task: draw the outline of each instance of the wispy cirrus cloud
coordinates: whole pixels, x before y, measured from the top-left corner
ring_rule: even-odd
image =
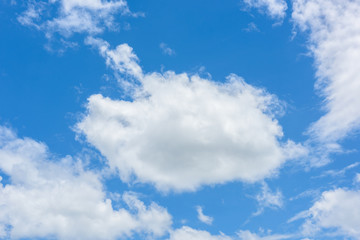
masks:
[[[273,192],[268,186],[265,182],[262,185],[261,192],[254,197],[257,201],[259,206],[258,205],[258,210],[252,215],[256,216],[262,214],[265,209],[266,208],[270,208],[275,209],[282,208],[284,203],[283,200],[283,196],[282,192],[278,189],[277,190]]]
[[[237,236],[239,237],[239,240],[274,240],[293,239],[299,239],[293,234],[274,234],[268,233],[270,234],[263,234],[265,233],[259,234],[255,233],[248,230],[241,230],[237,232]]]
[[[174,230],[171,232],[169,240],[185,240],[183,239],[192,240],[232,240],[232,238],[222,233],[218,235],[213,235],[206,231],[200,230],[198,230],[185,226],[184,227]]]
[[[221,232],[217,235],[212,234],[206,231],[194,229],[187,226],[174,230],[171,232],[169,240],[185,240],[183,239],[190,240],[272,240],[295,239],[299,239],[299,237],[293,234],[275,234],[267,233],[257,234],[252,232],[248,230],[239,230],[235,235],[229,236]]]
[[[345,175],[345,174],[347,171],[357,167],[360,165],[360,162],[356,162],[347,166],[342,169],[338,170],[331,170],[333,169],[325,171],[324,173],[317,177],[333,176],[331,177],[341,176]]]
[[[307,132],[311,137],[313,142],[318,142],[322,149],[319,155],[326,156],[326,152],[334,152],[342,150],[338,145],[339,141],[357,132],[360,127],[360,75],[357,62],[360,62],[360,24],[359,19],[360,5],[360,1],[344,0],[295,0],[293,3],[293,9],[292,18],[296,25],[301,31],[305,31],[309,36],[309,48],[315,59],[316,74],[317,80],[315,87],[323,98],[323,107],[325,114],[318,120],[311,125]],[[326,160],[320,162],[324,163]]]
[[[162,49],[163,54],[167,55],[172,56],[176,54],[175,50],[174,50],[167,45],[166,43],[162,42],[161,44],[160,42],[160,46],[159,44],[161,51]]]
[[[213,217],[208,216],[203,213],[203,208],[201,206],[197,206],[196,209],[196,210],[198,214],[198,219],[202,222],[206,224],[211,225],[214,219],[213,218]]]

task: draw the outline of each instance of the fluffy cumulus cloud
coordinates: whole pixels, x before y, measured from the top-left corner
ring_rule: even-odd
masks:
[[[307,236],[313,236],[317,234],[325,234],[345,236],[351,237],[355,239],[360,239],[360,191],[356,190],[350,190],[340,188],[324,192],[319,200],[307,211],[301,213],[292,220],[304,217],[306,220],[303,226],[303,234]]]
[[[131,14],[125,0],[114,0],[110,1],[104,0],[55,0],[41,1],[35,0],[33,1],[27,1],[27,9],[18,18],[19,22],[24,25],[32,26],[40,30],[45,31],[47,37],[51,37],[56,32],[66,37],[70,36],[74,33],[80,33],[97,34],[102,32],[106,29],[115,29],[116,25],[114,21],[115,17],[115,14]]]
[[[250,7],[258,8],[261,10],[265,10],[265,13],[272,17],[273,18],[284,18],[286,14],[286,11],[288,7],[286,1],[284,0],[243,0],[245,4],[246,4]]]
[[[310,45],[309,47],[314,56],[317,70],[317,79],[316,87],[324,98],[324,109],[326,113],[310,127],[309,132],[316,140],[325,143],[335,142],[342,139],[353,132],[359,129],[360,123],[360,75],[358,63],[360,62],[360,0],[293,0],[293,19],[300,29],[309,33]]]
[[[8,128],[0,127],[0,172],[2,176],[0,184],[0,238],[8,238],[14,239],[25,238],[41,238],[54,237],[58,239],[117,239],[121,237],[131,237],[135,232],[151,236],[161,236],[167,232],[171,224],[171,217],[166,210],[154,203],[147,206],[132,193],[123,193],[120,204],[127,208],[113,209],[111,200],[107,199],[98,175],[90,171],[86,171],[80,163],[74,163],[73,159],[69,157],[57,161],[53,161],[45,145],[28,138],[20,139]]]
[[[212,235],[208,232],[206,231],[198,230],[185,226],[183,227],[175,230],[171,232],[169,240],[218,240],[232,240],[232,238],[221,233],[218,235]]]
[[[162,74],[156,72],[144,74],[137,62],[137,58],[126,43],[113,50],[108,48],[107,43],[98,39],[89,39],[90,43],[98,48],[109,66],[120,73],[132,76],[141,84],[133,89],[131,100],[111,99],[98,94],[88,97],[87,113],[77,127],[78,131],[86,136],[87,141],[96,147],[108,159],[110,166],[118,170],[123,181],[128,182],[132,181],[152,183],[161,191],[173,190],[177,191],[194,190],[203,185],[222,183],[237,180],[253,182],[272,175],[290,155],[303,154],[303,149],[292,142],[280,144],[279,139],[283,135],[282,130],[274,116],[274,109],[279,110],[278,100],[272,95],[261,89],[250,86],[242,78],[231,74],[224,83],[216,82],[201,78],[197,75],[179,74],[169,71]]]

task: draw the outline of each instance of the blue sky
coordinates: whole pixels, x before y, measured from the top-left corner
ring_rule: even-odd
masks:
[[[208,240],[360,239],[360,164],[359,159],[360,93],[360,47],[359,0],[292,0],[170,1],[80,0],[32,1],[0,0],[0,239],[127,239]]]

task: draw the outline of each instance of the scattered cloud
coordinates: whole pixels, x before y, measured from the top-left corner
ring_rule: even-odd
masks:
[[[172,49],[170,47],[169,48],[167,44],[162,42],[161,44],[160,42],[160,49],[162,50],[163,54],[171,56],[176,54],[176,52]]]
[[[230,237],[221,232],[219,235],[213,235],[207,231],[199,230],[194,229],[186,226],[175,230],[171,232],[169,240],[185,240],[183,239],[190,240],[275,240],[290,239],[294,239],[295,235],[287,234],[289,235],[281,234],[271,234],[270,229],[267,233],[263,233],[259,235],[251,232],[247,230],[241,230],[237,232],[235,236]]]
[[[9,182],[0,183],[0,237],[13,239],[26,238],[39,238],[54,237],[58,239],[117,239],[121,237],[130,237],[136,233],[157,237],[164,235],[170,228],[172,222],[167,210],[154,203],[147,206],[133,194],[125,192],[120,197],[121,205],[128,207],[115,210],[112,206],[112,201],[107,199],[99,176],[94,172],[84,169],[81,162],[68,156],[61,159],[55,159],[48,151],[47,146],[28,138],[21,139],[17,137],[14,132],[7,128],[0,126],[0,166],[1,174],[9,178]]]
[[[286,11],[288,7],[286,1],[284,0],[243,0],[244,3],[253,8],[258,8],[263,11],[271,17],[274,18],[278,18],[283,19],[286,15]]]
[[[197,206],[196,208],[198,215],[198,219],[202,222],[206,224],[211,225],[213,221],[213,217],[208,216],[204,215],[203,210],[204,209],[200,206]]]
[[[205,185],[221,184],[233,181],[262,182],[261,192],[255,196],[259,206],[255,216],[263,213],[265,208],[280,209],[285,204],[281,190],[272,191],[263,179],[277,175],[279,169],[287,160],[308,155],[308,149],[291,141],[282,140],[283,132],[277,118],[283,107],[277,97],[260,88],[252,86],[235,74],[230,74],[225,81],[214,82],[208,72],[199,77],[201,70],[194,74],[184,73],[178,74],[172,71],[145,73],[139,63],[139,59],[128,44],[120,44],[113,50],[109,43],[95,36],[108,30],[113,31],[120,28],[116,18],[121,15],[140,16],[130,12],[126,0],[25,0],[26,9],[16,18],[21,24],[44,32],[48,40],[58,33],[61,37],[59,41],[65,48],[76,48],[78,44],[67,39],[79,32],[87,36],[85,43],[97,49],[109,68],[113,70],[127,96],[113,99],[97,94],[90,96],[86,105],[87,110],[76,126],[76,131],[105,156],[111,169],[119,174],[124,183],[151,183],[160,191],[194,191]],[[229,240],[233,239],[254,240],[270,240],[293,239],[299,236],[239,230],[234,238],[221,233],[217,235],[185,226],[171,230],[172,218],[166,209],[154,203],[146,204],[133,192],[105,193],[101,173],[87,169],[82,160],[68,156],[60,159],[50,153],[46,145],[29,138],[20,138],[10,129],[0,126],[0,238],[114,239],[130,237],[137,233],[153,239],[170,234],[169,240]],[[324,165],[328,153],[342,152],[339,142],[360,130],[360,77],[358,64],[360,60],[360,2],[352,0],[293,0],[292,19],[299,30],[309,34],[309,51],[314,55],[317,81],[315,87],[323,98],[324,115],[309,127],[310,142],[321,146],[314,152],[325,157],[314,164]],[[357,189],[339,188],[323,192],[311,208],[295,215],[288,223],[304,219],[300,232],[304,240],[316,236],[341,236],[360,239],[360,192],[358,188],[360,177],[359,172],[352,182]],[[242,0],[249,7],[259,9],[275,19],[284,20],[288,6],[285,0]],[[320,176],[340,176],[359,165],[358,161],[338,171],[330,170]],[[201,206],[196,207],[199,221],[211,225],[214,218],[204,214]],[[323,190],[307,190],[289,200],[319,195]],[[173,56],[177,53],[166,44],[161,42],[159,46],[165,55]],[[244,31],[260,31],[255,23],[251,22]],[[130,28],[129,23],[124,23],[124,28]]]
[[[241,240],[277,240],[288,239],[292,239],[294,238],[293,235],[272,234],[265,234],[259,235],[255,233],[253,233],[247,230],[240,230],[237,234],[240,239]]]
[[[193,191],[204,185],[222,183],[237,180],[248,182],[254,182],[273,175],[276,171],[290,156],[295,156],[304,149],[293,142],[282,143],[277,140],[284,134],[275,117],[275,112],[282,108],[276,97],[259,88],[248,85],[241,77],[231,74],[224,83],[213,82],[195,75],[191,76],[185,73],[179,74],[172,72],[144,74],[132,49],[126,44],[119,45],[115,50],[110,50],[106,41],[91,39],[92,44],[99,47],[102,56],[106,59],[106,63],[118,73],[132,76],[139,81],[140,85],[134,87],[131,95],[132,101],[110,99],[98,94],[89,97],[86,116],[77,125],[78,132],[84,134],[89,142],[97,148],[109,161],[110,166],[119,170],[121,179],[126,182],[133,181],[135,176],[135,182],[153,183],[160,191]]]
[[[288,199],[291,201],[292,201],[304,198],[309,197],[313,198],[320,195],[321,191],[322,190],[316,189],[308,189],[304,191],[297,195]]]
[[[258,211],[253,214],[255,216],[262,214],[265,208],[279,209],[278,208],[283,208],[283,197],[282,193],[279,189],[275,192],[273,192],[269,189],[268,185],[264,182],[262,185],[262,192],[255,196],[259,206]]]
[[[114,70],[115,74],[120,73],[123,77],[124,75],[128,78],[124,79],[117,77],[121,82],[123,87],[129,89],[134,88],[134,82],[131,82],[131,79],[135,79],[136,81],[140,81],[143,77],[143,73],[142,68],[138,65],[139,60],[137,56],[133,53],[133,49],[127,44],[122,44],[117,46],[116,49],[110,49],[109,43],[99,38],[87,37],[85,40],[85,44],[92,46],[98,49],[101,56],[105,58],[107,66]]]
[[[185,240],[183,239],[190,240],[232,240],[232,238],[222,233],[218,235],[212,235],[208,232],[206,231],[198,230],[185,226],[183,227],[175,230],[171,232],[169,240]]]
[[[317,81],[315,86],[324,99],[324,109],[326,113],[317,121],[310,126],[308,132],[314,140],[321,143],[330,152],[339,150],[335,143],[358,130],[360,125],[360,111],[357,110],[360,105],[360,76],[357,63],[360,62],[360,23],[358,20],[360,9],[360,5],[359,1],[347,0],[294,0],[292,18],[296,25],[300,30],[308,32],[309,36],[309,48],[315,59]]]
[[[340,188],[324,192],[323,191],[321,198],[317,201],[314,204],[309,210],[302,212],[289,221],[293,221],[304,218],[305,222],[302,226],[302,232],[304,236],[316,236],[320,234],[338,236],[345,236],[352,237],[356,239],[360,239],[360,192],[356,190],[349,190]]]
[[[248,27],[244,28],[244,31],[249,32],[258,32],[260,31],[257,26],[254,22],[250,22],[247,26]]]
[[[356,183],[360,183],[360,173],[357,173],[355,177],[355,181]]]
[[[334,177],[338,176],[342,176],[349,170],[355,168],[360,165],[360,162],[356,162],[354,163],[349,165],[340,170],[328,170],[324,172],[324,173],[319,176],[320,177],[330,176]]]
[[[60,0],[44,1],[35,0],[31,1],[26,1],[27,8],[23,13],[18,16],[18,20],[22,25],[34,27],[37,29],[45,32],[47,38],[51,38],[55,32],[65,37],[69,37],[76,33],[97,34],[102,33],[105,29],[114,30],[118,28],[118,26],[115,22],[116,14],[136,16],[136,14],[131,13],[125,0],[115,0],[111,1],[95,0],[88,0],[84,1],[80,0]]]

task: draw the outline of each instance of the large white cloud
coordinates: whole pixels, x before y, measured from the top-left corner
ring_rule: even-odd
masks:
[[[301,213],[292,220],[295,220],[304,216],[306,220],[303,226],[303,235],[312,236],[322,232],[325,233],[351,237],[356,239],[360,239],[360,191],[356,190],[350,190],[340,188],[324,192],[319,200],[307,211]]]
[[[327,113],[323,116],[310,127],[309,132],[316,140],[325,143],[331,143],[342,139],[360,128],[360,73],[359,69],[360,55],[360,0],[294,0],[292,18],[301,30],[308,31],[310,48],[315,58],[315,63],[317,70],[317,79],[316,88],[324,98],[324,108]]]
[[[289,156],[304,150],[291,142],[282,145],[279,141],[283,134],[280,126],[274,117],[273,110],[280,108],[276,97],[259,88],[252,87],[234,74],[230,75],[224,83],[217,82],[186,74],[177,74],[173,72],[144,74],[137,62],[137,58],[127,44],[120,45],[114,50],[110,49],[107,43],[98,39],[88,39],[87,43],[98,47],[108,66],[121,73],[131,76],[139,82],[140,86],[133,87],[132,100],[115,100],[99,95],[89,96],[86,115],[77,126],[78,131],[84,134],[89,142],[95,146],[109,161],[111,167],[118,169],[122,180],[126,182],[135,181],[152,183],[161,191],[173,190],[177,191],[194,190],[203,185],[222,183],[237,180],[253,182],[272,175]]]
[[[139,200],[131,193],[123,193],[120,204],[128,208],[113,209],[111,200],[107,199],[98,175],[90,171],[84,170],[80,163],[74,163],[73,159],[69,157],[57,161],[51,160],[53,158],[45,145],[28,138],[20,139],[9,129],[0,126],[0,168],[3,180],[6,175],[10,179],[8,183],[0,183],[0,238],[10,237],[12,239],[54,237],[58,239],[117,239],[121,237],[130,237],[135,233],[139,233],[157,237],[165,234],[171,226],[171,217],[166,210],[154,203],[148,206]]]
[[[116,29],[118,25],[114,21],[116,14],[131,14],[125,0],[58,0],[40,1],[37,0],[33,1],[27,1],[27,9],[17,18],[21,24],[35,27],[40,30],[45,31],[47,37],[51,37],[53,33],[59,33],[64,36],[68,37],[75,33],[80,33],[97,34],[102,32],[106,29]]]

